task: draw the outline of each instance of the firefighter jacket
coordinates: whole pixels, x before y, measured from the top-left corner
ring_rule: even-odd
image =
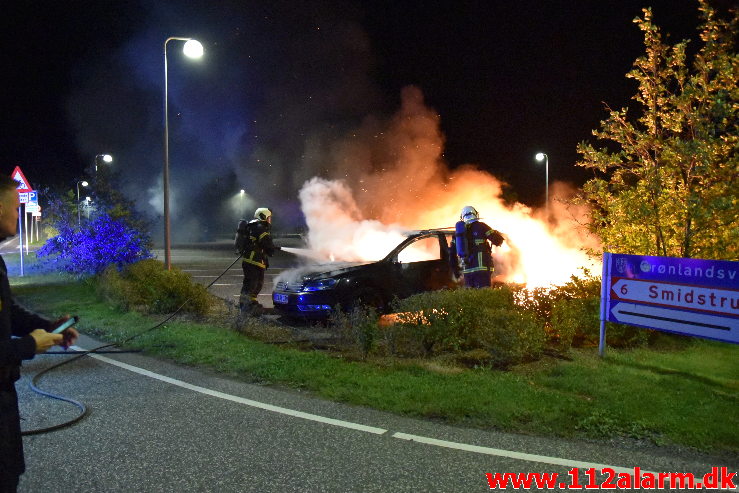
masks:
[[[268,257],[274,255],[275,247],[271,238],[269,222],[257,219],[255,219],[247,223],[244,219],[239,223],[239,227],[237,231],[236,245],[242,255],[242,262],[254,265],[263,269],[267,268],[269,264]]]
[[[461,259],[463,263],[462,270],[463,274],[482,271],[494,272],[494,267],[491,252],[491,245],[500,246],[504,239],[500,232],[493,229],[483,222],[479,221],[475,221],[465,226],[465,249],[466,254]],[[456,239],[453,239],[450,251],[450,261],[454,267],[457,262],[457,256]]]

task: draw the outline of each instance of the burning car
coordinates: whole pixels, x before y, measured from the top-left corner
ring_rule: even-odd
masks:
[[[394,298],[403,298],[421,292],[457,286],[449,264],[449,247],[453,234],[452,230],[436,229],[408,233],[405,238],[381,260],[368,263],[330,263],[286,272],[278,278],[272,295],[275,311],[281,314],[316,319],[325,319],[339,306],[347,310],[360,305],[372,306],[381,311],[385,310]]]

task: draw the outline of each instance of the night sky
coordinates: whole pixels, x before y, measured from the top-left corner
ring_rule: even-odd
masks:
[[[519,201],[536,206],[543,201],[544,167],[533,159],[537,151],[549,154],[550,178],[581,184],[589,175],[574,166],[577,147],[606,116],[604,102],[615,108],[637,105],[631,100],[637,85],[624,76],[643,51],[642,36],[633,20],[646,5],[653,8],[655,21],[672,42],[697,36],[697,2],[688,0],[428,1],[226,1],[17,2],[4,8],[0,28],[3,50],[2,132],[0,161],[6,174],[19,164],[34,186],[73,187],[97,154],[112,153],[120,188],[148,214],[157,218],[157,190],[161,190],[163,61],[161,44],[169,36],[195,37],[205,44],[206,56],[196,63],[184,59],[176,42],[168,47],[171,175],[181,225],[185,217],[196,218],[223,195],[245,187],[256,199],[297,217],[295,191],[314,173],[332,174],[319,162],[331,153],[332,145],[371,121],[383,121],[399,110],[402,89],[410,84],[422,90],[426,105],[438,113],[445,140],[444,158],[451,169],[470,162],[508,182]]]

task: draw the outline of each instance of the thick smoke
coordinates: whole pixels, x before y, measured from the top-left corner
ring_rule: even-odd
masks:
[[[160,238],[162,211],[164,40],[171,36],[195,37],[204,43],[205,57],[195,62],[182,57],[182,42],[172,41],[167,46],[169,112],[170,198],[172,233],[175,243],[231,236],[240,217],[251,217],[256,206],[267,206],[275,210],[275,227],[286,231],[302,224],[296,192],[309,177],[329,175],[324,158],[327,145],[358,124],[380,100],[368,74],[373,64],[369,42],[358,21],[360,13],[350,5],[319,1],[301,4],[285,0],[266,2],[222,1],[216,9],[212,2],[171,0],[147,4],[146,17],[138,20],[132,38],[116,51],[97,54],[98,58],[78,68],[79,85],[66,104],[76,131],[76,142],[82,153],[92,156],[104,152],[113,155],[114,184],[155,222],[155,240]]]
[[[493,176],[470,165],[451,171],[443,161],[443,137],[440,131],[438,115],[425,105],[419,88],[409,87],[403,90],[401,107],[396,115],[383,124],[375,119],[339,142],[332,149],[330,167],[336,170],[334,180],[315,178],[307,181],[300,192],[301,205],[309,230],[309,246],[326,258],[349,261],[383,258],[401,240],[403,231],[453,226],[463,206],[475,205],[485,222],[505,235],[507,242],[495,252],[498,272],[509,280],[539,285],[565,281],[581,266],[594,266],[581,249],[585,246],[594,246],[577,226],[572,213],[561,199],[569,192],[564,184],[553,186],[552,194],[555,200],[547,223],[542,213],[518,203],[508,204],[502,198],[504,184]]]
[[[444,160],[444,142],[439,115],[425,104],[421,90],[410,86],[402,91],[400,109],[390,118],[383,116],[382,100],[372,82],[373,58],[369,41],[360,26],[359,12],[310,1],[310,9],[296,9],[293,1],[243,2],[232,0],[215,9],[207,2],[158,2],[150,5],[148,15],[136,28],[135,36],[116,52],[102,54],[93,66],[80,67],[78,90],[68,100],[68,110],[76,128],[78,147],[90,155],[112,153],[115,184],[155,222],[154,239],[160,240],[162,205],[163,64],[162,44],[170,36],[193,36],[205,42],[205,58],[195,63],[182,58],[179,41],[168,45],[171,234],[175,243],[232,237],[238,218],[250,217],[255,206],[270,206],[275,213],[274,227],[278,233],[307,225],[312,252],[328,260],[379,259],[398,243],[404,230],[453,226],[464,205],[475,205],[488,223],[508,236],[509,253],[500,257],[499,270],[533,281],[536,271],[545,272],[547,266],[531,268],[521,275],[521,264],[533,265],[560,251],[572,253],[571,263],[580,262],[575,246],[584,244],[581,238],[563,240],[572,227],[563,223],[557,206],[548,226],[536,219],[542,213],[502,199],[506,184],[468,164],[451,171]]]

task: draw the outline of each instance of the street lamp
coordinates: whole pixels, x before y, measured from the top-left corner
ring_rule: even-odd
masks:
[[[168,138],[168,86],[167,63],[167,43],[172,40],[181,41],[185,41],[183,49],[183,53],[190,58],[200,58],[203,54],[203,48],[201,43],[191,38],[175,37],[168,37],[164,43],[164,97],[163,101],[164,119],[164,136],[163,141],[164,159],[163,170],[164,236],[165,264],[167,270],[171,270],[171,256],[170,252],[171,248],[170,229],[169,192],[169,161]]]
[[[95,156],[94,166],[95,174],[97,174],[98,164],[98,159],[102,159],[105,163],[111,163],[113,160],[112,156],[108,154],[99,154]]]
[[[81,227],[81,223],[80,204],[80,186],[81,184],[84,188],[88,186],[88,182],[83,180],[81,181],[77,181],[77,198],[78,220],[78,227]]]
[[[549,218],[549,211],[548,188],[548,155],[540,152],[535,155],[536,160],[540,162],[543,160],[545,161],[545,182],[546,186],[545,193],[545,211],[547,222]]]

